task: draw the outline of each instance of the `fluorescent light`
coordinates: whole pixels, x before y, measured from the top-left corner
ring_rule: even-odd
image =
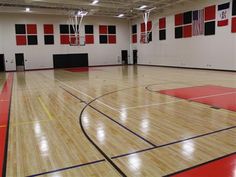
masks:
[[[143,6],[139,7],[139,9],[143,9],[147,7],[146,5],[141,5]]]
[[[91,3],[94,5],[98,3],[99,1],[100,0],[95,0]]]
[[[28,8],[25,8],[25,12],[30,12],[30,8],[26,7]]]
[[[119,14],[117,17],[122,18],[120,17],[124,17],[124,14]]]

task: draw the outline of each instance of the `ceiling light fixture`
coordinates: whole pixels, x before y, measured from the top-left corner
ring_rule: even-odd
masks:
[[[143,6],[139,7],[139,9],[144,9],[148,6],[145,5],[141,5]]]
[[[30,8],[26,7],[28,8],[25,8],[25,12],[30,12]]]
[[[98,3],[99,1],[100,0],[95,0],[91,3],[94,5]]]
[[[122,18],[120,17],[124,17],[124,14],[119,14],[117,17]]]

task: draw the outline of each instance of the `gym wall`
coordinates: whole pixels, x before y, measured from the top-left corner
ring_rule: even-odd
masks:
[[[15,53],[24,53],[25,63],[25,70],[53,68],[53,54],[83,53],[88,53],[89,63],[90,66],[99,65],[114,65],[121,64],[120,60],[121,54],[121,50],[129,50],[130,47],[129,42],[129,21],[122,19],[111,18],[97,17],[84,17],[83,25],[94,25],[94,44],[88,44],[85,46],[72,46],[61,44],[61,39],[59,25],[62,24],[67,24],[68,19],[64,16],[51,15],[23,14],[14,14],[2,13],[0,16],[0,53],[3,53],[5,56],[6,71],[16,70],[15,63]],[[16,37],[15,24],[37,24],[37,45],[17,45],[16,41]],[[114,44],[114,36],[112,43],[100,44],[99,37],[99,25],[111,25],[116,26],[116,40]],[[54,45],[45,45],[44,36],[44,24],[53,24],[54,28]],[[82,26],[82,30],[84,31],[84,26]]]
[[[137,43],[132,44],[132,49],[138,49],[138,64],[151,65],[171,66],[178,67],[200,68],[230,70],[236,70],[236,33],[231,33],[232,9],[232,1],[230,1],[229,16],[229,23],[227,26],[219,27],[217,25],[217,5],[229,2],[225,0],[214,0],[203,1],[195,0],[191,6],[172,7],[168,12],[164,12],[160,15],[156,16],[151,16],[150,20],[151,20],[153,25],[152,40],[149,44],[141,44],[139,40],[140,40],[140,25],[143,21],[142,18],[132,21],[132,25],[137,24]],[[175,37],[175,14],[177,14],[195,10],[199,10],[212,5],[216,5],[215,35],[206,35],[195,36],[177,39]],[[159,40],[159,19],[166,16],[166,40]],[[132,38],[129,40],[132,41]]]

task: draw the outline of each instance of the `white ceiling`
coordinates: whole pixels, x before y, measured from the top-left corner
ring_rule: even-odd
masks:
[[[140,16],[142,12],[136,9],[143,5],[146,5],[148,9],[155,7],[157,8],[153,11],[155,14],[160,13],[167,9],[172,8],[176,6],[180,6],[184,4],[193,3],[195,0],[100,0],[96,5],[92,5],[92,0],[0,0],[0,12],[6,12],[15,13],[24,12],[25,7],[30,7],[32,12],[30,13],[45,14],[49,14],[66,15],[69,10],[85,10],[89,12],[88,15],[93,16],[105,16],[114,17],[120,14],[124,14],[124,17],[131,19]]]

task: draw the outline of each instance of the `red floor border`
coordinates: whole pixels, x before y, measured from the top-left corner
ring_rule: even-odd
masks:
[[[236,106],[235,102],[236,96],[236,88],[212,85],[203,85],[201,86],[196,86],[180,88],[163,90],[158,91],[159,93],[178,98],[183,99],[189,101],[197,102],[203,104],[208,105],[214,108],[221,109],[223,109],[236,112]]]
[[[195,170],[199,168],[204,167],[208,165],[212,165],[212,164],[223,160],[236,155],[236,152],[234,152],[229,154],[228,154],[217,158],[203,163],[193,166],[189,168],[184,169],[170,174],[163,176],[164,177],[185,177],[185,173],[187,173],[193,170]],[[190,174],[187,174],[188,177],[193,177],[188,175]],[[212,176],[206,176],[209,177],[214,177]],[[203,177],[207,177],[205,176],[200,176]],[[226,177],[230,177],[228,176],[223,176]],[[206,175],[208,175],[207,173]]]
[[[6,175],[6,168],[7,154],[8,142],[9,124],[10,111],[11,99],[12,92],[13,78],[14,74],[9,72],[7,80],[5,81],[4,85],[0,94],[0,100],[4,100],[5,101],[0,101],[0,143],[0,173],[2,177],[5,177]]]

